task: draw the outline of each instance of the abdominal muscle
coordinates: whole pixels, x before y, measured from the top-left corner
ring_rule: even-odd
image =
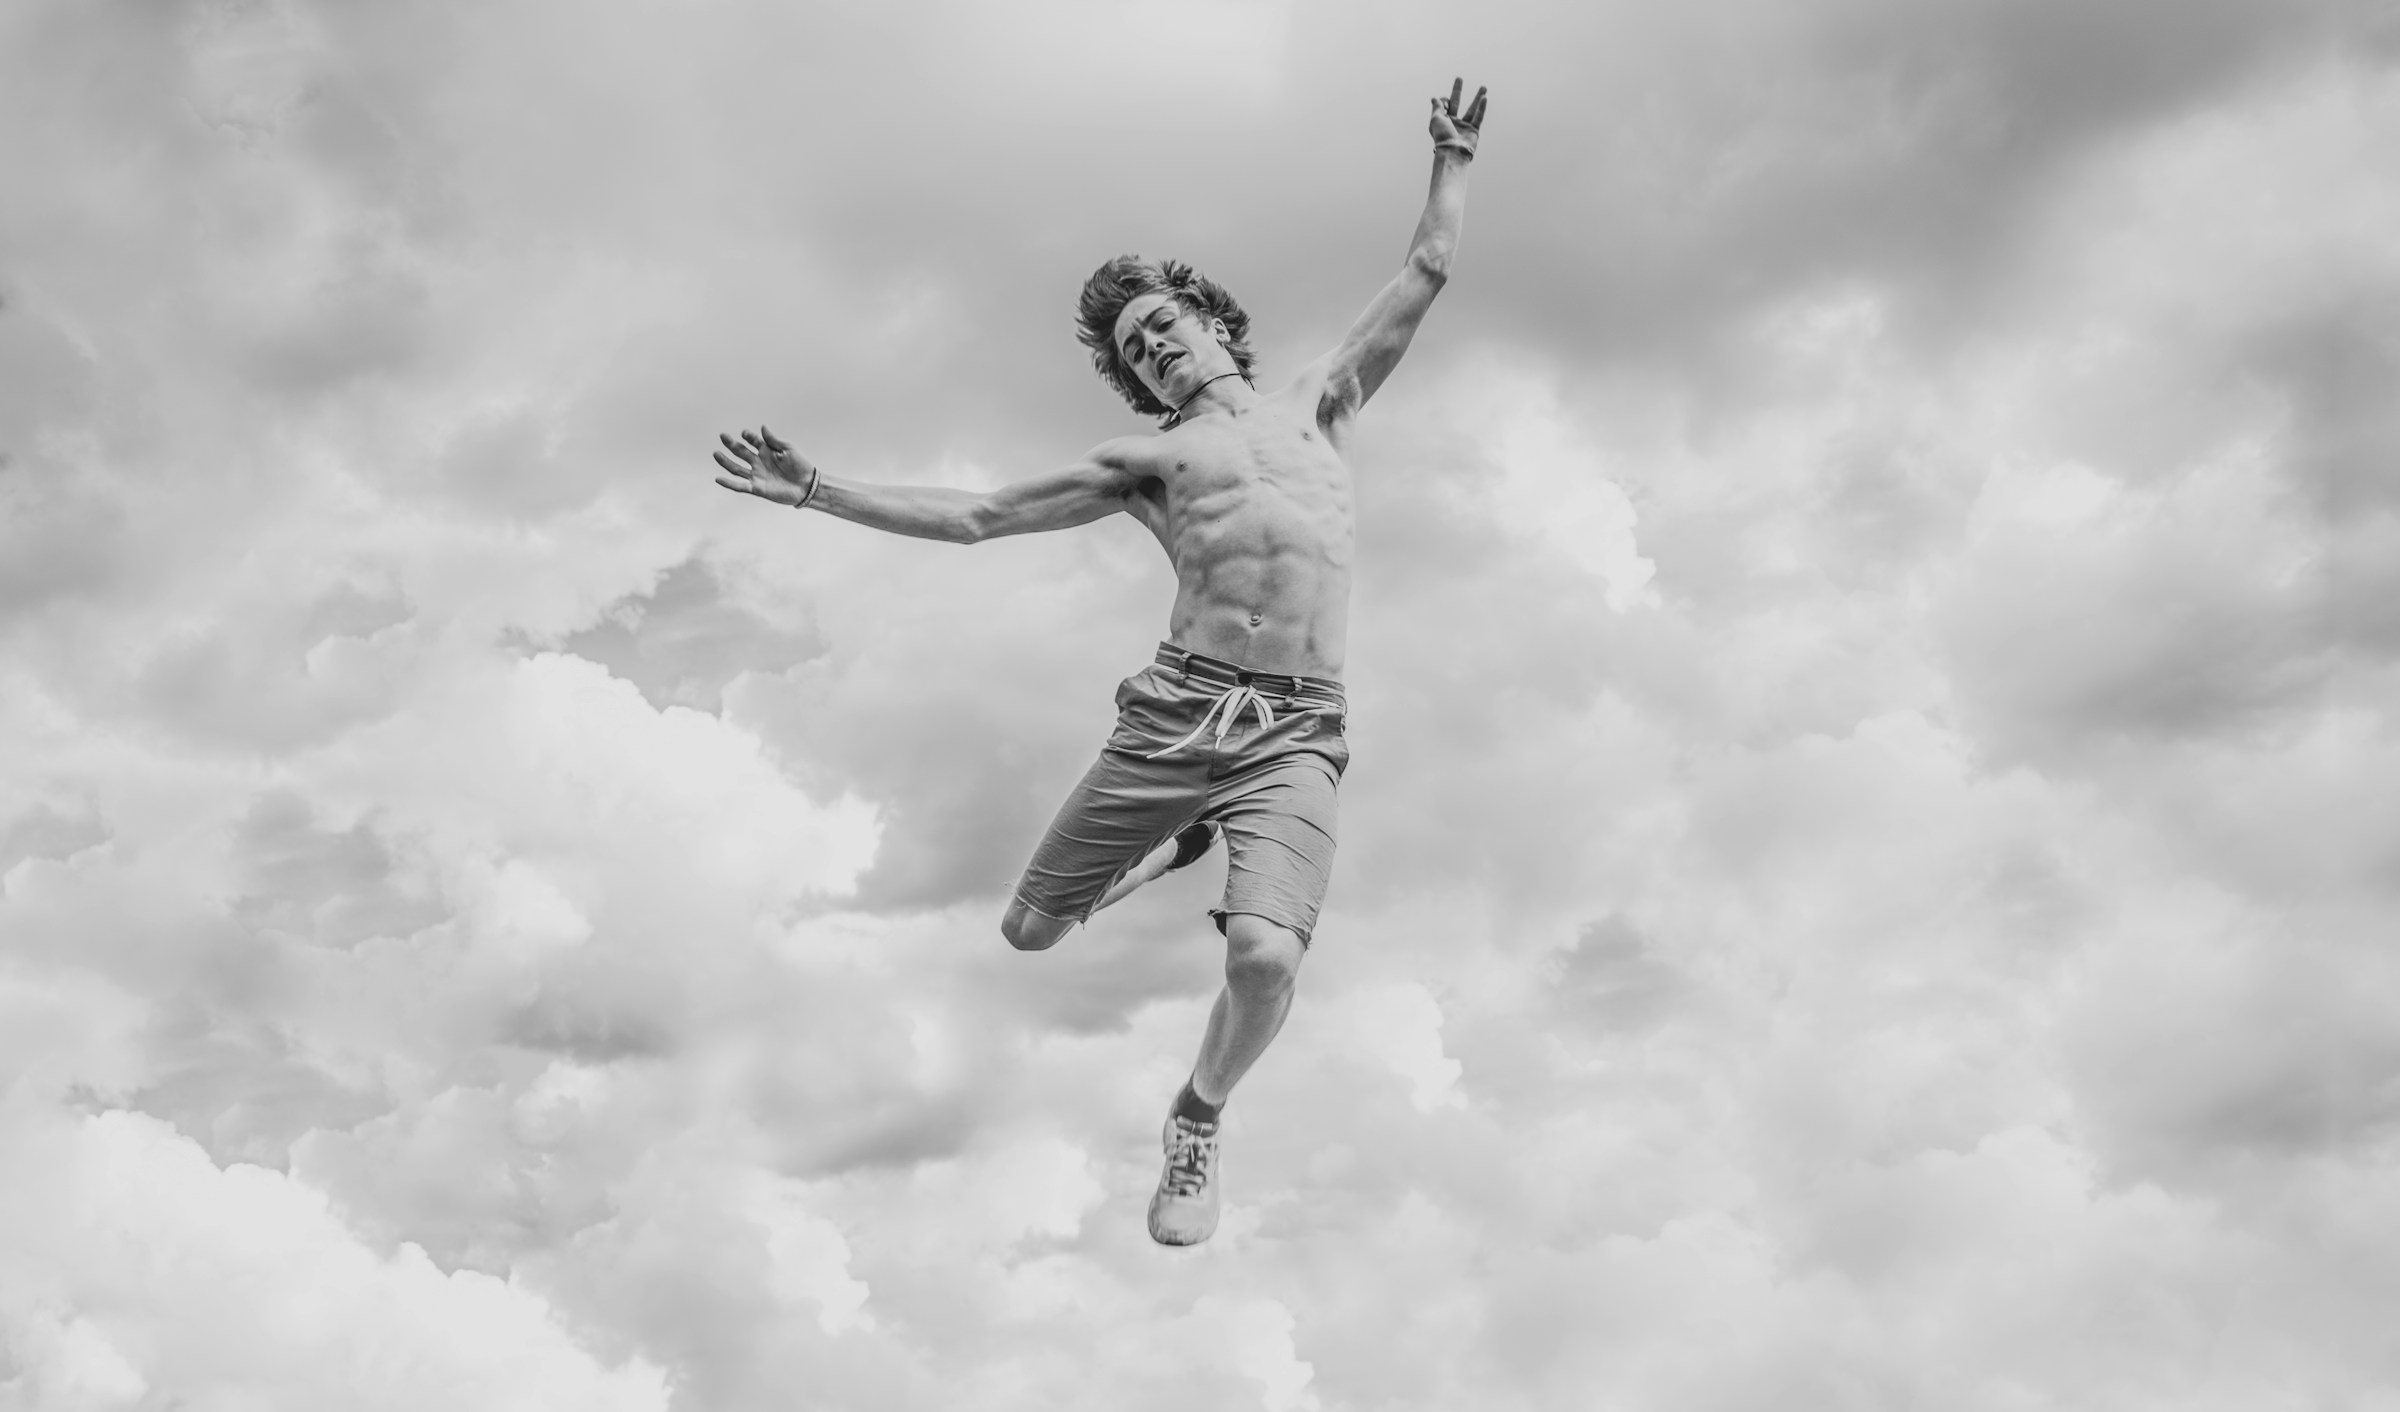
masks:
[[[1247,427],[1232,436],[1195,425],[1175,450],[1184,463],[1167,489],[1162,538],[1177,572],[1178,587],[1168,638],[1177,646],[1260,672],[1339,679],[1344,666],[1353,536],[1349,469],[1321,439],[1292,437],[1288,448],[1270,426]]]

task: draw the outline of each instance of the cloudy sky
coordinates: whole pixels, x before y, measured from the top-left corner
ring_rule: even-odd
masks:
[[[1608,3],[568,0],[11,0],[0,34],[0,1408],[921,1409],[2369,1409],[2400,1401],[2400,165],[2400,17],[2386,0],[1612,0]],[[1208,1247],[1164,1252],[1142,1232],[1159,1127],[1216,987],[1215,858],[1033,956],[996,932],[1015,873],[1163,628],[1171,577],[1130,520],[968,549],[887,538],[712,489],[711,435],[762,419],[846,477],[990,487],[1139,428],[1069,337],[1079,281],[1121,250],[1192,259],[1250,306],[1269,379],[1321,352],[1399,262],[1428,169],[1425,99],[1460,73],[1494,95],[1455,279],[1357,439],[1361,537],[1342,862],[1290,1026],[1228,1110],[1225,1228]]]

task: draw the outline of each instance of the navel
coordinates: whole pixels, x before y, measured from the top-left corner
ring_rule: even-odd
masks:
[[[1263,612],[1259,611],[1253,611],[1249,616],[1249,622],[1253,627],[1260,625],[1263,621]]]

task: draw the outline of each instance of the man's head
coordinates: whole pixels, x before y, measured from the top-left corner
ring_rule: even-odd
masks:
[[[1165,417],[1211,377],[1237,372],[1247,379],[1256,360],[1246,341],[1249,317],[1227,291],[1181,262],[1170,260],[1155,265],[1128,254],[1107,262],[1088,279],[1082,291],[1077,309],[1078,341],[1091,350],[1097,371],[1138,411]]]

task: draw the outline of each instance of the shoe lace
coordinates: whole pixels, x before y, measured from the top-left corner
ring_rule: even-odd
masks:
[[[1163,1183],[1169,1194],[1180,1197],[1196,1196],[1206,1188],[1217,1154],[1217,1130],[1214,1124],[1201,1123],[1178,1116],[1172,1122],[1173,1131],[1167,1155],[1168,1163]]]

